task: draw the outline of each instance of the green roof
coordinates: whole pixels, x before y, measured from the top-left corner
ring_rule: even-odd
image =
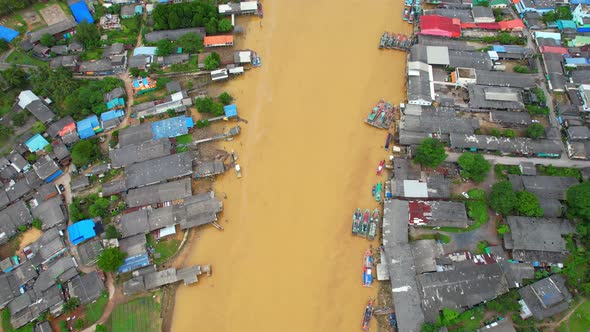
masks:
[[[584,46],[590,44],[590,36],[575,36],[575,38],[573,41],[573,46],[578,47]]]
[[[577,29],[577,26],[575,22],[571,20],[557,20],[557,23],[556,21],[559,30],[570,29]]]
[[[490,6],[507,5],[507,1],[505,0],[491,0],[489,3]]]

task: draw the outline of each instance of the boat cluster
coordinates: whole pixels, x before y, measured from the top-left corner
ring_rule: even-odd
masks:
[[[390,102],[386,102],[382,99],[373,107],[365,120],[366,123],[375,127],[382,129],[389,129],[391,125],[394,120],[395,112],[395,108]]]
[[[405,35],[396,33],[392,33],[384,32],[380,40],[379,44],[379,48],[404,50],[404,51],[409,49],[412,43],[412,39]]]
[[[377,230],[377,226],[379,222],[380,218],[380,214],[379,209],[375,209],[371,215],[369,208],[365,210],[364,215],[359,207],[353,215],[352,222],[352,235],[364,237],[371,241],[375,238]]]

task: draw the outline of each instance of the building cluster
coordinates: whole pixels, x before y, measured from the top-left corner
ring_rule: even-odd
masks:
[[[383,238],[384,255],[381,264],[377,265],[378,278],[390,280],[399,331],[419,331],[422,323],[435,323],[444,308],[454,309],[460,312],[496,298],[512,289],[519,288],[522,318],[544,319],[567,309],[572,296],[565,286],[565,279],[558,273],[532,283],[526,282],[536,278],[535,271],[545,271],[550,267],[563,267],[568,253],[565,236],[576,232],[573,224],[563,217],[562,203],[567,188],[578,183],[574,177],[542,176],[536,175],[534,165],[528,162],[521,165],[523,175],[511,175],[509,179],[516,190],[527,190],[538,195],[545,214],[542,218],[507,216],[507,222],[510,232],[505,233],[502,245],[490,246],[481,254],[474,254],[468,251],[448,252],[439,241],[428,239],[409,241],[409,230],[422,226],[466,228],[473,222],[466,215],[464,202],[449,201],[451,180],[457,173],[454,164],[444,164],[434,171],[422,170],[410,160],[394,159],[394,176],[387,184],[386,191],[391,192],[393,198],[384,201]]]

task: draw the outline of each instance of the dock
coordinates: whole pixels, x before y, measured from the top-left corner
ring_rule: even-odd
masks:
[[[230,130],[226,133],[219,134],[211,137],[198,140],[192,142],[191,145],[196,146],[199,144],[210,142],[218,140],[231,138],[240,134],[241,130],[241,128],[238,124],[237,126],[230,128]]]

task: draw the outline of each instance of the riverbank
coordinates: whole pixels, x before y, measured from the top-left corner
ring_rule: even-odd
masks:
[[[220,146],[239,155],[244,177],[238,180],[232,171],[220,177],[214,186],[217,193],[227,193],[224,212],[219,218],[226,231],[221,232],[211,227],[199,231],[199,239],[191,245],[190,254],[184,264],[210,263],[214,270],[212,277],[201,279],[198,285],[178,288],[172,324],[172,331],[188,331],[195,327],[209,331],[355,331],[359,329],[366,300],[377,295],[377,287],[363,288],[361,282],[363,252],[371,245],[367,240],[350,237],[351,215],[357,207],[374,209],[378,205],[371,196],[371,187],[380,179],[374,174],[377,163],[387,155],[383,147],[387,132],[365,125],[362,121],[378,99],[384,98],[396,104],[405,97],[405,52],[377,49],[378,41],[383,31],[409,32],[410,26],[399,18],[403,4],[380,0],[370,4],[355,0],[335,5],[327,0],[313,1],[306,0],[293,3],[264,2],[265,16],[261,25],[258,18],[239,17],[236,24],[245,26],[245,36],[238,40],[238,47],[255,49],[261,56],[263,65],[220,87],[220,91],[227,90],[236,98],[240,116],[248,120],[240,137],[231,142],[221,142]]]

